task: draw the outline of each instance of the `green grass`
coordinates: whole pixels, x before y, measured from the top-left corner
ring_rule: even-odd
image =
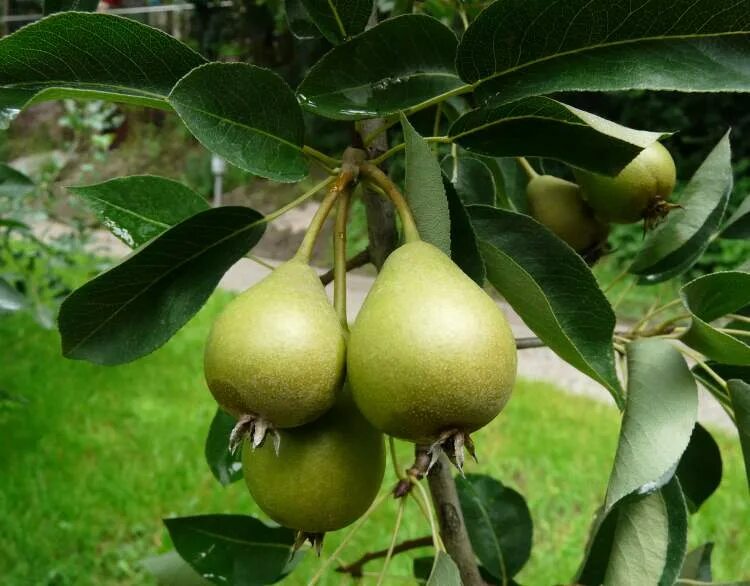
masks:
[[[5,586],[45,584],[66,585],[152,584],[139,567],[139,560],[169,548],[161,517],[207,513],[258,513],[241,483],[223,489],[210,475],[203,458],[203,443],[215,406],[204,386],[201,370],[202,345],[211,320],[228,297],[215,296],[197,318],[162,350],[136,363],[112,369],[61,359],[57,333],[40,330],[25,315],[0,319],[3,352],[0,356],[0,389],[25,396],[29,403],[0,413],[0,575]],[[592,513],[602,499],[617,440],[618,416],[610,407],[564,394],[544,383],[520,382],[506,411],[490,426],[476,435],[481,465],[470,464],[467,471],[489,473],[526,495],[534,521],[534,551],[519,580],[526,585],[545,585],[568,582],[579,563]],[[717,434],[724,456],[725,474],[720,489],[691,520],[691,546],[707,540],[715,540],[715,578],[727,579],[750,575],[750,535],[747,531],[750,506],[737,440]],[[396,504],[389,501],[366,525],[342,557],[351,561],[365,551],[388,545]],[[425,535],[429,526],[410,501],[401,538]],[[286,583],[303,585],[320,562],[310,556]],[[389,573],[408,576],[410,564],[408,557],[398,557]],[[328,536],[324,553],[331,553],[342,533]],[[410,447],[399,445],[401,464],[406,465]],[[324,584],[349,583],[333,574]],[[410,583],[392,578],[386,584]]]

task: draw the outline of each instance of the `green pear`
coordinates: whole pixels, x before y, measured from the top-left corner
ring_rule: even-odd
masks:
[[[463,437],[487,424],[499,413],[509,399],[516,374],[516,349],[512,333],[503,314],[493,300],[458,268],[442,251],[427,243],[418,241],[405,244],[392,253],[384,264],[352,327],[348,349],[348,375],[355,401],[363,415],[377,428],[393,436],[422,444],[431,444],[457,433]]]
[[[281,441],[278,455],[268,443],[255,450],[245,441],[242,457],[245,481],[254,500],[269,517],[281,525],[298,530],[309,537],[343,528],[358,519],[370,506],[379,491],[385,472],[385,449],[383,435],[369,424],[357,410],[352,400],[345,391],[343,398],[323,417],[310,424],[292,429],[280,430]]]
[[[608,227],[594,216],[594,212],[582,199],[579,186],[571,182],[549,175],[538,175],[529,181],[526,192],[531,215],[569,245],[577,252],[582,253],[602,245],[608,234]]]
[[[583,197],[602,221],[616,223],[634,223],[646,218],[647,226],[656,223],[665,216],[674,205],[665,202],[673,192],[676,181],[676,171],[674,162],[668,150],[658,141],[646,148],[615,177],[610,177],[574,168],[575,178],[581,187]]]
[[[316,273],[307,263],[293,259],[275,269],[269,276],[234,299],[215,321],[207,342],[204,359],[205,377],[209,388],[219,405],[240,420],[256,419],[270,425],[276,428],[296,427],[315,420],[332,407],[342,383],[345,363],[345,333]],[[264,434],[260,433],[256,443],[260,443]]]

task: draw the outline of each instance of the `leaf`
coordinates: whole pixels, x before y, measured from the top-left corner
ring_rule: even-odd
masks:
[[[209,208],[206,200],[186,186],[173,180],[157,176],[144,175],[118,178],[92,185],[69,187],[70,191],[85,199],[107,228],[116,236],[131,248],[137,248],[170,227],[191,216]]]
[[[528,178],[514,158],[498,158],[493,160],[495,160],[503,179],[502,183],[495,182],[498,187],[498,205],[501,199],[507,200],[509,206],[504,206],[508,209],[529,215],[529,209],[526,194],[526,189],[528,182]]]
[[[452,252],[450,236],[451,229],[449,211],[440,166],[435,155],[428,144],[414,129],[403,114],[401,120],[406,145],[405,154],[406,161],[405,182],[405,193],[422,239],[438,248],[448,255]]]
[[[68,12],[56,14],[29,25],[0,40],[0,117],[7,123],[21,110],[37,102],[72,97],[82,99],[100,99],[165,109],[169,107],[165,99],[176,82],[191,69],[205,63],[203,58],[185,45],[163,32],[130,19],[99,13]]]
[[[29,177],[6,164],[0,163],[0,197],[9,197],[20,198],[31,192],[35,187],[34,183]]]
[[[750,384],[741,380],[733,379],[727,381],[728,389],[735,416],[738,431],[745,464],[746,473],[748,481],[748,485],[750,488]]]
[[[713,550],[714,544],[709,541],[688,553],[686,557],[679,577],[682,578],[704,582],[711,582],[713,578],[711,568],[711,555]]]
[[[105,365],[122,364],[139,358],[158,348],[183,326],[204,303],[226,270],[246,253],[262,236],[265,226],[262,216],[252,209],[239,207],[223,207],[204,211],[169,229],[113,268],[105,272],[75,291],[63,302],[58,320],[64,356]]]
[[[460,76],[467,82],[478,85],[476,92],[479,98],[506,102],[528,96],[564,91],[608,91],[634,89],[693,91],[750,91],[750,71],[746,66],[748,20],[746,3],[727,0],[639,0],[627,3],[581,0],[551,3],[547,0],[506,0],[491,5],[474,20],[462,37],[457,56],[457,68]]]
[[[536,156],[559,160],[574,166],[604,174],[615,175],[644,149],[665,134],[631,129],[546,97],[534,97],[498,106],[484,105],[463,115],[454,122],[449,131],[449,137],[468,151],[494,157]]]
[[[443,175],[443,185],[447,198],[450,217],[451,258],[462,270],[468,276],[481,286],[484,285],[486,274],[483,260],[479,251],[476,236],[467,211],[447,177]]]
[[[345,0],[300,0],[312,20],[326,39],[333,44],[339,43],[364,30],[373,10],[373,1]]]
[[[649,492],[661,486],[671,477],[680,458],[687,447],[697,418],[698,396],[695,381],[681,354],[668,341],[651,339],[633,342],[627,345],[627,398],[613,470],[610,478],[604,510],[610,510],[616,503],[629,494]]]
[[[47,15],[59,12],[70,11],[95,12],[98,6],[98,0],[43,0],[44,14]]]
[[[0,314],[5,313],[11,313],[24,308],[27,302],[24,296],[14,287],[4,279],[0,277]]]
[[[388,19],[334,48],[312,67],[298,89],[298,98],[305,108],[319,115],[336,119],[360,119],[394,114],[463,85],[455,73],[454,59],[457,42],[453,32],[438,21],[426,15],[408,14]]]
[[[718,330],[709,323],[725,315],[736,312],[750,303],[750,273],[735,271],[713,273],[700,277],[683,286],[680,293],[684,304],[692,315],[692,323],[681,339],[684,343],[708,357],[719,362],[750,367],[750,346],[744,341],[750,338],[741,339]]]
[[[476,204],[494,206],[496,198],[495,180],[491,170],[486,163],[476,157],[460,155],[455,160],[452,156],[444,157],[441,167],[455,189],[462,202],[467,205]]]
[[[506,299],[529,327],[560,357],[616,394],[621,391],[615,371],[612,340],[615,324],[615,316],[606,298],[599,288],[590,270],[577,254],[534,219],[514,212],[482,206],[469,206],[468,209],[487,271],[487,279]]]
[[[428,581],[427,579],[427,586],[461,586],[461,581],[459,571],[455,563],[447,553],[438,550]]]
[[[682,487],[688,509],[691,514],[697,512],[702,504],[716,491],[721,481],[723,468],[720,450],[712,435],[701,424],[696,423],[688,445],[679,462],[676,472]]]
[[[726,381],[732,379],[738,379],[750,384],[750,367],[744,366],[728,365],[708,360],[705,364]],[[695,365],[692,369],[693,374],[706,388],[712,388],[720,393],[724,393],[723,387],[720,388],[715,380],[699,365]]]
[[[245,586],[259,586],[277,582],[289,574],[300,560],[303,554],[292,555],[294,540],[294,531],[283,527],[269,527],[254,517],[239,515],[202,515],[198,516],[167,519],[163,520],[177,551],[186,562],[203,577],[216,584],[241,584]]]
[[[305,177],[308,171],[307,161],[303,154],[304,124],[301,110],[291,89],[282,78],[272,71],[244,63],[211,63],[195,69],[179,81],[170,94],[169,101],[193,135],[206,147],[238,167],[269,179],[286,182],[297,181]]]
[[[474,550],[482,565],[496,578],[504,583],[517,574],[528,560],[531,552],[533,527],[530,512],[523,496],[489,476],[470,474],[456,480],[457,490],[468,533]]]
[[[745,239],[750,238],[750,197],[746,197],[735,211],[733,215],[728,219],[720,236],[726,239]]]
[[[149,573],[153,575],[161,586],[207,586],[212,583],[202,577],[194,570],[174,551],[171,551],[160,555],[149,558],[143,561],[143,565]]]
[[[297,38],[302,40],[316,38],[320,37],[320,33],[317,27],[313,23],[308,12],[300,0],[284,0],[285,14],[288,26],[293,35]]]
[[[688,270],[702,255],[719,230],[733,185],[733,177],[731,163],[731,150],[728,131],[704,161],[686,187],[680,200],[681,209],[673,210],[663,224],[647,235],[641,250],[628,271],[639,276],[644,283],[657,283],[674,277]]]
[[[242,478],[242,468],[239,450],[233,454],[229,448],[229,437],[236,423],[236,419],[218,407],[216,413],[212,420],[207,437],[204,451],[206,460],[213,475],[224,487]]]

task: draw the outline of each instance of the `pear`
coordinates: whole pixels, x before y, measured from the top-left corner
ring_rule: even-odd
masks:
[[[267,428],[288,428],[303,425],[320,417],[334,404],[342,383],[345,363],[345,333],[316,273],[307,263],[294,259],[275,269],[269,276],[234,299],[214,322],[205,348],[204,371],[208,386],[219,405],[240,420],[231,442],[236,445],[241,433],[254,432],[256,445],[262,442]]]
[[[583,197],[602,221],[616,223],[634,223],[646,219],[646,227],[651,227],[660,221],[676,205],[665,202],[674,190],[676,179],[676,171],[674,162],[668,150],[658,141],[646,148],[615,177],[609,177],[574,168],[575,178],[581,187]]]
[[[538,175],[528,182],[526,193],[531,215],[555,234],[577,252],[583,254],[602,246],[608,234],[608,227],[594,216],[594,212],[584,201],[581,196],[580,187],[574,183],[549,175]]]
[[[251,495],[260,508],[277,523],[299,531],[300,537],[308,538],[316,545],[320,544],[323,533],[340,529],[354,522],[370,507],[381,486],[385,469],[385,449],[383,435],[369,424],[358,411],[345,389],[339,402],[323,417],[310,424],[292,429],[280,430],[281,442],[278,455],[267,444],[255,450],[245,441],[242,456],[244,477]]]
[[[468,434],[487,424],[500,412],[510,397],[516,373],[516,350],[513,336],[504,316],[493,300],[458,268],[443,252],[428,243],[417,241],[404,244],[389,256],[366,299],[352,327],[348,349],[348,375],[355,401],[363,415],[377,428],[390,435],[420,444],[452,443],[458,459],[462,457],[461,444],[469,446]]]

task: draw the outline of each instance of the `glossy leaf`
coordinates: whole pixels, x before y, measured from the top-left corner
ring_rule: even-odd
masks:
[[[451,258],[467,275],[479,285],[483,287],[486,275],[484,264],[478,246],[476,236],[467,211],[447,177],[443,174],[443,185],[447,198],[450,217]]]
[[[610,510],[615,504],[627,495],[652,491],[670,479],[681,456],[687,447],[697,418],[698,396],[695,381],[682,355],[667,341],[646,339],[627,344],[627,398],[615,461],[609,483],[605,505],[606,510]]]
[[[218,407],[216,413],[212,420],[206,440],[204,452],[206,460],[213,475],[224,487],[242,478],[242,470],[241,459],[239,450],[233,454],[229,449],[229,437],[236,423],[236,419]]]
[[[644,149],[665,134],[631,129],[546,97],[533,97],[509,104],[495,106],[485,105],[462,116],[450,127],[449,136],[462,147],[468,151],[495,157],[537,156],[559,160],[574,166],[604,174],[615,175]]]
[[[185,45],[163,32],[130,19],[99,13],[66,12],[52,15],[27,26],[0,40],[0,117],[6,123],[27,106],[43,101],[70,97],[84,99],[103,99],[158,108],[168,108],[166,98],[176,82],[189,71],[205,62],[203,58]]]
[[[265,226],[261,215],[249,208],[223,207],[204,211],[169,229],[113,268],[103,273],[74,292],[63,302],[58,320],[64,356],[106,365],[120,364],[140,358],[158,348],[186,323],[204,303],[228,268],[243,256],[262,236]]]
[[[619,395],[619,383],[615,372],[613,351],[611,342],[615,324],[615,316],[608,302],[598,286],[590,270],[577,254],[534,219],[514,212],[482,206],[469,206],[468,210],[477,238],[489,281],[506,299],[529,327],[556,353],[567,362]]]
[[[244,63],[212,63],[195,69],[179,81],[169,96],[169,101],[193,135],[207,148],[239,167],[263,177],[279,181],[297,181],[305,177],[308,170],[306,158],[303,154],[304,124],[301,110],[291,89],[282,78],[272,71]]]
[[[44,14],[47,15],[59,12],[70,11],[95,12],[98,6],[98,0],[43,0]]]
[[[176,550],[185,561],[202,576],[214,584],[240,584],[244,586],[260,586],[277,582],[290,573],[304,554],[292,555],[295,531],[281,527],[269,527],[254,517],[239,515],[202,515],[198,516],[164,519],[165,523]]]
[[[210,207],[205,199],[186,186],[173,180],[156,176],[144,175],[118,178],[93,185],[70,187],[70,191],[84,198],[109,230],[131,248],[137,248],[170,227],[191,216]]]
[[[143,564],[147,571],[153,575],[160,586],[208,586],[212,583],[202,577],[174,551],[172,551],[146,559]]]
[[[496,158],[495,161],[503,179],[502,182],[495,181],[498,188],[498,206],[503,199],[508,202],[506,209],[523,213],[528,215],[529,209],[526,194],[526,187],[528,183],[528,178],[517,162],[514,158]]]
[[[455,563],[447,553],[438,550],[428,581],[427,579],[427,586],[461,586],[461,581],[459,571]]]
[[[504,583],[517,574],[528,560],[531,552],[533,527],[530,512],[522,495],[489,476],[470,474],[456,480],[458,494],[468,533],[474,550],[484,568],[497,579]]]
[[[709,323],[714,320],[739,310],[750,304],[750,273],[735,271],[730,271],[710,274],[696,279],[685,285],[681,290],[681,294],[683,302],[692,315],[692,322],[688,330],[681,338],[683,342],[708,357],[719,362],[744,366],[750,366],[750,338],[734,336],[720,331]]]
[[[629,269],[631,273],[639,275],[645,283],[657,283],[674,277],[688,270],[702,255],[719,230],[732,189],[733,181],[731,162],[731,150],[728,132],[707,157],[686,187],[680,200],[681,209],[672,210],[663,224],[647,235],[641,250]]]
[[[31,192],[34,188],[34,182],[24,174],[6,164],[0,163],[0,197],[15,197],[19,198],[24,196]]]
[[[710,582],[713,580],[711,566],[711,556],[714,545],[711,541],[700,546],[688,553],[686,557],[679,577],[682,578],[704,582]]]
[[[698,91],[750,91],[750,73],[745,56],[748,50],[748,6],[745,1],[718,0],[638,0],[627,3],[581,0],[551,3],[547,0],[506,0],[491,5],[474,20],[462,37],[457,56],[457,70],[465,81],[479,84],[476,90],[479,98],[505,102],[529,96],[564,91],[605,91],[635,89]]]
[[[463,203],[467,205],[473,204],[495,206],[496,192],[495,179],[492,172],[486,163],[476,157],[460,155],[455,159],[451,156],[444,158],[441,165],[444,172],[449,179]]]
[[[693,513],[697,512],[701,505],[716,491],[721,481],[723,468],[720,450],[712,435],[701,424],[696,423],[688,445],[679,462],[676,472],[681,484],[689,512]]]
[[[427,142],[416,132],[404,115],[401,120],[406,147],[405,152],[405,193],[421,237],[425,241],[435,246],[448,255],[451,253],[451,221],[440,166],[434,153]]]
[[[23,309],[26,305],[26,299],[19,291],[4,279],[0,277],[0,314],[5,313],[11,313]]]
[[[736,379],[727,381],[729,393],[736,420],[739,437],[744,459],[749,488],[750,486],[750,383]]]
[[[295,37],[299,39],[310,39],[320,37],[320,33],[317,27],[313,23],[307,10],[303,5],[301,0],[285,0],[284,4],[286,20],[290,30]]]
[[[727,221],[721,235],[722,238],[731,239],[746,239],[750,238],[750,197],[746,197]]]
[[[393,114],[463,85],[455,73],[454,59],[457,42],[454,33],[438,21],[425,15],[408,14],[388,19],[331,50],[312,67],[298,89],[299,100],[305,108],[322,116],[338,119],[357,119]]]
[[[300,0],[309,16],[326,39],[333,44],[339,43],[364,30],[373,9],[373,0]]]

